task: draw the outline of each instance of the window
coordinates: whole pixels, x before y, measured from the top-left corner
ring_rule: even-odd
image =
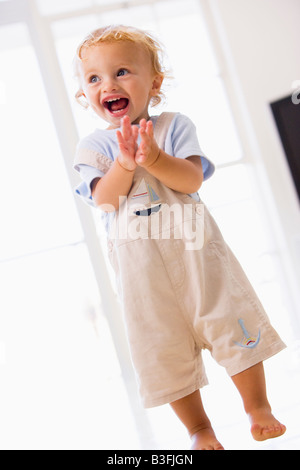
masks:
[[[1,207],[2,216],[6,221],[1,230],[0,260],[7,259],[82,240],[83,236],[75,208],[54,126],[49,110],[34,51],[29,42],[25,25],[18,24],[0,29],[0,38],[2,45],[7,43],[7,37],[11,35],[19,38],[19,44],[0,51],[2,93],[1,116],[1,133],[0,150],[2,157],[1,188],[1,200],[8,202]]]
[[[109,437],[109,409],[105,404],[117,389],[119,412],[126,416],[126,430],[121,433],[128,436],[128,445],[139,446],[138,440],[110,331],[104,317],[102,304],[69,182],[33,47],[30,43],[26,24],[17,23],[0,28],[1,96],[0,109],[1,137],[0,142],[1,164],[0,189],[1,206],[0,261],[0,334],[1,414],[0,439],[4,448],[85,448],[102,445],[106,448],[113,445]],[[105,421],[105,427],[98,426]]]

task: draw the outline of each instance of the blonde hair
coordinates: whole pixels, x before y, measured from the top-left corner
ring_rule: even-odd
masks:
[[[164,79],[168,75],[163,65],[163,59],[164,53],[162,45],[150,33],[133,27],[121,25],[111,25],[106,27],[100,28],[93,31],[80,43],[77,49],[76,55],[73,62],[74,66],[75,77],[79,79],[79,63],[82,59],[82,53],[83,49],[96,46],[102,43],[110,43],[124,41],[131,42],[139,45],[144,48],[145,51],[149,53],[151,63],[154,74],[162,76]],[[152,106],[157,106],[165,97],[163,92],[161,89],[157,96],[152,97],[150,102]],[[78,101],[85,107],[89,106],[82,103],[79,99],[82,94],[80,90],[74,95]]]

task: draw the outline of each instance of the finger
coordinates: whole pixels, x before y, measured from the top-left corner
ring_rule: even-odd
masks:
[[[123,145],[124,143],[124,141],[122,133],[118,130],[117,129],[116,134],[117,140],[119,145]]]
[[[146,131],[150,138],[153,138],[154,134],[153,129],[153,125],[152,121],[149,120],[147,123]]]
[[[139,132],[141,137],[143,143],[144,142],[148,139],[147,126],[147,124],[145,120],[142,120],[140,124]]]
[[[139,133],[139,128],[136,126],[132,126],[132,134],[134,141],[137,141]]]
[[[122,154],[127,155],[128,153],[128,146],[127,142],[124,138],[122,134],[119,130],[117,130],[116,135],[118,143],[119,150]]]
[[[122,120],[122,133],[125,140],[128,140],[131,136],[132,131],[131,130],[131,125],[129,116],[126,115]]]
[[[145,119],[142,119],[140,122],[140,130],[143,134],[146,130],[147,123]]]

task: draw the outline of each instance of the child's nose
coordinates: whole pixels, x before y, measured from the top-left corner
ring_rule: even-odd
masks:
[[[117,87],[116,81],[112,78],[108,78],[104,81],[103,86],[103,91],[107,93],[109,92],[116,91]]]

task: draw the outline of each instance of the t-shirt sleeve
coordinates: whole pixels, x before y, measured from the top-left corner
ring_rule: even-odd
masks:
[[[80,184],[76,186],[75,191],[85,202],[93,207],[96,207],[92,197],[91,190],[91,184],[95,178],[101,178],[105,174],[98,169],[88,165],[83,164],[79,164],[76,169],[78,170],[82,179]]]
[[[107,140],[105,140],[105,132],[97,130],[94,133],[84,138],[78,143],[76,153],[74,164],[74,169],[79,173],[82,180],[75,188],[76,194],[80,196],[82,200],[93,207],[96,207],[91,194],[91,184],[95,178],[100,178],[104,176],[113,160],[112,156],[108,153],[109,145],[107,145]]]
[[[201,157],[202,167],[203,168],[204,180],[208,179],[214,173],[215,169],[214,165],[206,156],[199,145],[196,128],[193,122],[185,115],[178,113],[173,120],[168,131],[165,144],[165,151],[171,155],[175,156],[175,157],[184,159],[194,155]]]

